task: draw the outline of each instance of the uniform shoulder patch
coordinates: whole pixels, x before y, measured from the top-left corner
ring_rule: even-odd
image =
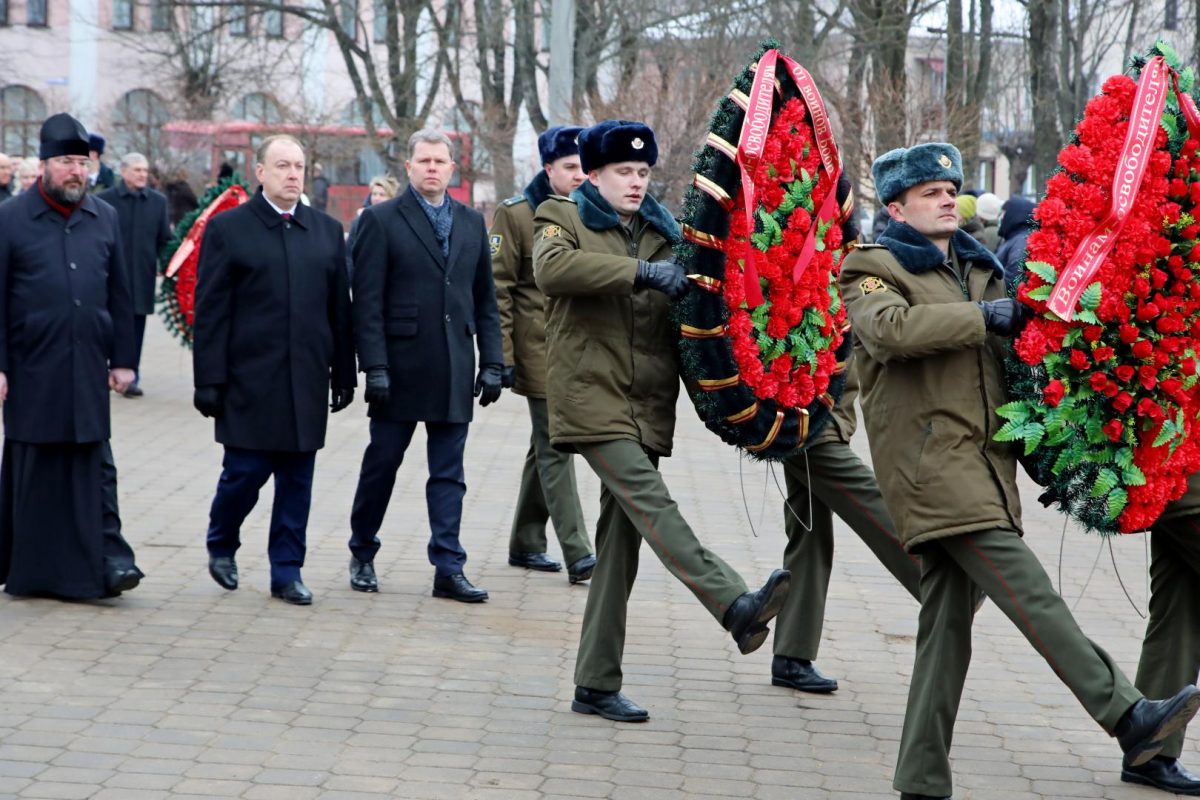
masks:
[[[524,195],[517,195],[502,201],[502,205],[507,206],[513,206],[525,201]]]
[[[503,236],[500,234],[491,234],[489,238],[491,255],[494,256],[498,255],[503,242]]]
[[[887,287],[884,283],[881,278],[874,276],[870,276],[861,281],[859,285],[862,292],[865,295],[876,292],[882,292],[887,291]]]
[[[542,238],[545,239],[555,238],[561,235],[561,227],[558,225],[549,225],[544,229]]]
[[[551,199],[568,202],[572,204],[576,204],[576,202],[572,197],[555,194],[552,194],[548,197]]]

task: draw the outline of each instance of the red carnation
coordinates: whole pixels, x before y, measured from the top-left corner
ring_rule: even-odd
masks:
[[[1121,391],[1111,401],[1112,406],[1119,412],[1123,413],[1129,409],[1133,403],[1133,397],[1126,392]]]
[[[1086,370],[1091,366],[1091,362],[1086,353],[1081,350],[1072,348],[1070,356],[1070,363],[1073,368],[1080,371]]]
[[[1138,368],[1139,380],[1143,387],[1148,391],[1152,390],[1157,383],[1157,370],[1152,366],[1148,365],[1144,365]]]
[[[1128,383],[1135,376],[1136,372],[1135,368],[1133,366],[1126,364],[1122,364],[1115,367],[1113,371],[1118,379],[1124,383]]]
[[[1103,372],[1095,372],[1089,378],[1089,384],[1092,389],[1097,392],[1102,392],[1109,380]]]
[[[1153,347],[1152,342],[1142,339],[1134,343],[1132,350],[1135,357],[1139,359],[1149,358],[1153,353]]]
[[[1108,360],[1114,357],[1114,351],[1112,347],[1104,346],[1093,349],[1093,358],[1098,363]]]
[[[1096,325],[1089,325],[1084,328],[1083,335],[1084,339],[1089,343],[1093,343],[1097,342],[1101,339],[1103,331],[1103,327]]]
[[[1060,380],[1054,379],[1049,382],[1043,390],[1043,399],[1050,407],[1057,407],[1061,402],[1065,394],[1065,386]]]
[[[1120,440],[1123,430],[1123,425],[1121,421],[1117,419],[1112,419],[1103,426],[1102,430],[1112,442],[1116,442]]]
[[[1136,325],[1128,324],[1122,324],[1119,328],[1119,337],[1123,343],[1130,344],[1136,341],[1140,335],[1140,331]]]

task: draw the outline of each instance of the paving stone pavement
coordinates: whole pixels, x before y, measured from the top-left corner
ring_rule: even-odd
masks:
[[[587,590],[558,575],[520,571],[506,565],[508,528],[529,430],[524,400],[507,394],[498,405],[478,411],[468,444],[464,536],[468,576],[491,592],[488,604],[472,606],[430,598],[432,571],[425,557],[424,451],[419,434],[399,475],[377,560],[382,590],[377,596],[351,592],[347,582],[348,517],[367,428],[362,402],[331,418],[327,447],[318,456],[304,580],[317,597],[311,608],[292,607],[269,598],[265,551],[270,489],[244,527],[240,591],[224,592],[207,575],[203,536],[221,458],[209,424],[191,408],[190,356],[151,319],[143,372],[144,400],[113,400],[114,437],[124,528],[148,577],[138,589],[118,599],[81,604],[0,596],[0,798],[245,798],[249,800],[565,800],[858,799],[894,797],[890,785],[912,662],[917,607],[841,523],[820,667],[842,681],[836,695],[811,697],[769,685],[770,646],[744,658],[688,591],[672,579],[646,549],[630,608],[625,690],[652,713],[646,725],[621,725],[569,712],[575,648]],[[1165,795],[1119,782],[1119,748],[1092,721],[1008,621],[989,605],[976,618],[975,649],[953,750],[958,800],[1037,798],[1151,799]],[[774,478],[705,431],[682,397],[674,457],[664,461],[665,480],[702,538],[756,586],[778,564],[783,547],[782,502]],[[1057,582],[1061,556],[1061,587],[1084,627],[1132,675],[1144,626],[1146,557],[1144,537],[1124,537],[1108,550],[1041,509],[1033,484],[1024,483],[1027,538]],[[581,460],[578,467],[585,510],[596,514],[598,485]],[[1184,762],[1200,768],[1195,743],[1188,743]],[[866,458],[865,435],[854,446]]]

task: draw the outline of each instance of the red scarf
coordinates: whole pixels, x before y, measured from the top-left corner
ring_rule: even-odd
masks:
[[[74,210],[79,207],[79,203],[73,204],[64,204],[54,199],[45,191],[42,178],[39,177],[36,184],[39,192],[46,203],[55,211],[66,219],[69,219]]]

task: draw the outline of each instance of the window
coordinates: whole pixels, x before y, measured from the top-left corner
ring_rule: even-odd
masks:
[[[233,112],[233,117],[237,119],[268,124],[276,124],[282,122],[282,114],[276,101],[266,94],[256,92],[245,95],[235,106]]]
[[[170,0],[151,0],[150,5],[150,26],[152,31],[159,32],[170,30],[172,25]]]
[[[1178,0],[1165,0],[1164,27],[1167,30],[1177,30],[1179,25],[1179,15]]]
[[[160,128],[170,118],[165,101],[152,90],[136,89],[126,93],[117,103],[112,116],[112,150],[121,155],[131,152],[140,152],[153,162],[159,148]]]
[[[31,27],[46,27],[48,23],[48,15],[47,0],[27,0],[26,9],[27,25]]]
[[[248,10],[246,6],[237,4],[230,7],[228,25],[229,32],[233,36],[246,36],[248,29]]]
[[[386,42],[388,21],[387,17],[390,4],[388,0],[374,0],[373,13],[373,33],[374,41],[378,43]]]
[[[0,89],[0,151],[13,156],[36,156],[38,152],[40,126],[47,115],[45,103],[37,93],[25,86],[13,85]]]
[[[8,0],[0,0],[0,26],[7,26],[9,23],[9,13]]]
[[[284,34],[284,23],[282,10],[278,9],[269,9],[263,13],[263,28],[266,35],[273,38],[281,38]]]
[[[112,11],[112,28],[115,30],[132,30],[134,26],[134,15],[133,0],[113,0]]]
[[[357,0],[339,0],[338,5],[339,10],[340,24],[345,34],[352,38],[356,38],[358,9],[357,6]]]

